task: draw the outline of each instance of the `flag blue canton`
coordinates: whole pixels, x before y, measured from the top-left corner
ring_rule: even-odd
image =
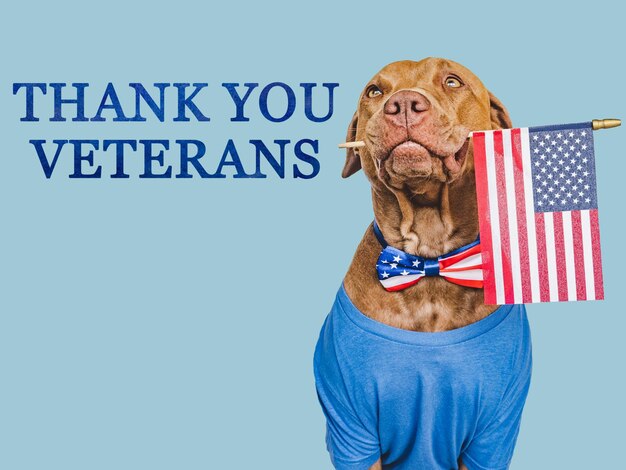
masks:
[[[381,280],[395,276],[405,276],[424,272],[424,263],[421,258],[409,254],[388,245],[381,253],[381,256],[377,265],[378,277]]]
[[[581,125],[542,127],[529,128],[533,194],[535,212],[548,212],[582,210],[593,209],[597,208],[596,184],[593,137],[593,133],[589,122]]]

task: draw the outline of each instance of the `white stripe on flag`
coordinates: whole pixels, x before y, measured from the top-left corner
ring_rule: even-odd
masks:
[[[416,274],[414,275],[398,276],[387,278],[389,279],[383,279],[380,281],[384,287],[394,287],[400,285],[405,284],[420,278],[423,277],[423,274]]]
[[[505,129],[502,131],[503,137],[503,156],[508,218],[510,258],[513,286],[513,300],[515,304],[523,303],[520,259],[520,252],[518,234],[518,229],[516,199],[514,175],[514,166],[511,137],[511,129]]]
[[[563,223],[564,246],[565,250],[565,260],[567,284],[568,300],[573,301],[577,301],[576,284],[575,261],[574,257],[573,234],[571,211],[565,211],[562,213]]]
[[[591,231],[590,214],[588,210],[580,210],[581,218],[581,223],[583,247],[583,252],[585,273],[586,295],[587,300],[595,300],[596,298],[593,258],[593,250],[591,238],[592,236]]]
[[[559,301],[558,288],[558,279],[556,254],[553,213],[551,212],[545,212],[544,215],[545,235],[546,241],[546,250],[548,274],[549,294],[550,301]]]
[[[527,240],[529,259],[530,282],[532,302],[540,302],[540,288],[539,277],[538,254],[536,235],[535,215],[534,206],[534,196],[532,182],[531,159],[529,143],[529,133],[528,128],[521,128],[520,133],[522,152],[525,205],[527,236]]]
[[[498,201],[496,182],[496,171],[494,149],[494,132],[485,132],[485,148],[489,203],[489,214],[491,226],[492,238],[492,248],[494,272],[494,279],[496,294],[496,304],[504,304],[505,300],[504,293],[501,244],[499,235],[500,231]]]
[[[445,270],[441,271],[441,275],[445,274],[451,278],[461,279],[466,280],[483,280],[483,273],[482,269],[471,269],[473,270],[457,271],[448,273],[447,274]]]
[[[482,253],[477,253],[470,256],[454,264],[451,268],[456,269],[475,267],[482,267]]]

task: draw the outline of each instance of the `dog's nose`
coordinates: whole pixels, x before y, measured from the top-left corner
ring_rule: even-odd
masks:
[[[421,115],[420,114],[430,109],[431,105],[430,101],[422,94],[418,92],[409,90],[404,90],[395,93],[388,99],[384,106],[384,112],[387,119],[391,120],[403,125],[409,124]]]

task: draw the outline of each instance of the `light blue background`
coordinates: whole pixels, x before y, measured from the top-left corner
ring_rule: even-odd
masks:
[[[517,126],[538,125],[625,116],[623,12],[616,2],[578,4],[446,2],[439,7],[419,2],[338,2],[219,4],[211,2],[55,2],[5,3],[0,20],[1,57],[0,258],[0,468],[9,470],[244,469],[330,469],[324,445],[324,421],[316,400],[312,376],[312,354],[318,331],[364,230],[372,217],[368,185],[362,174],[341,181],[343,153],[338,150],[362,86],[380,67],[393,60],[443,55],[470,67],[507,106]],[[595,133],[606,302],[529,306],[534,345],[534,376],[512,469],[602,469],[623,466],[626,319],[623,305],[625,136],[624,128]],[[138,180],[139,155],[130,180],[68,180],[69,159],[66,153],[51,180],[45,179],[28,138],[198,138],[207,142],[207,162],[218,160],[228,137],[234,139],[244,164],[254,160],[249,138],[298,140],[306,137],[320,139],[321,174],[313,180]],[[87,114],[94,114],[102,88],[111,80],[122,90],[128,82],[210,82],[203,104],[211,123],[20,123],[24,95],[12,96],[12,82],[89,82]],[[279,80],[297,87],[300,82],[339,82],[333,119],[320,125],[304,120],[300,100],[294,118],[283,124],[266,123],[254,109],[249,123],[229,123],[232,108],[221,82],[269,82]],[[43,117],[51,115],[50,95],[37,108]],[[111,152],[95,154],[111,173]]]

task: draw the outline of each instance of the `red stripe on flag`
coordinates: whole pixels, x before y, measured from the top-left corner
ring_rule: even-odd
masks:
[[[454,271],[465,270],[468,268],[448,268],[451,266],[469,257],[477,254],[481,252],[480,244],[474,246],[469,249],[455,255],[439,260],[440,271],[441,270],[445,269],[449,272]]]
[[[553,212],[554,228],[555,243],[556,263],[556,267],[558,287],[558,295],[559,301],[567,301],[568,299],[567,279],[565,253],[563,226],[563,219],[562,212]]]
[[[484,300],[485,304],[493,305],[497,304],[496,295],[494,273],[494,267],[492,254],[493,250],[488,191],[485,142],[485,134],[480,132],[473,134],[472,138],[473,142],[478,209],[481,240],[484,286]]]
[[[475,280],[455,279],[453,282],[456,284],[463,286],[475,288],[482,288],[483,286],[483,281],[479,280]]]
[[[584,253],[582,234],[581,213],[576,210],[571,212],[573,238],[574,258],[577,300],[586,300],[586,285],[585,276]]]
[[[511,131],[512,141],[512,150],[514,166],[514,175],[517,219],[517,228],[519,245],[520,263],[519,269],[521,274],[522,294],[523,303],[532,302],[528,245],[528,236],[526,220],[525,195],[521,141],[521,130],[518,128]]]
[[[540,292],[540,302],[550,302],[550,297],[548,275],[545,230],[544,216],[542,212],[535,213],[536,236],[537,242],[538,268]]]
[[[603,278],[602,272],[601,253],[599,227],[598,212],[596,208],[589,211],[590,215],[591,234],[594,274],[594,279],[596,295],[596,299],[604,299]]]
[[[387,291],[392,292],[399,291],[414,285],[418,283],[423,277],[420,278],[406,283],[388,287],[383,286]]]
[[[502,131],[497,130],[493,132],[494,142],[494,155],[496,170],[496,185],[499,197],[498,199],[502,260],[502,264],[504,291],[505,303],[510,304],[514,303],[513,281],[511,267],[511,259],[508,218],[508,206],[506,194],[506,187],[503,150],[503,138]]]

